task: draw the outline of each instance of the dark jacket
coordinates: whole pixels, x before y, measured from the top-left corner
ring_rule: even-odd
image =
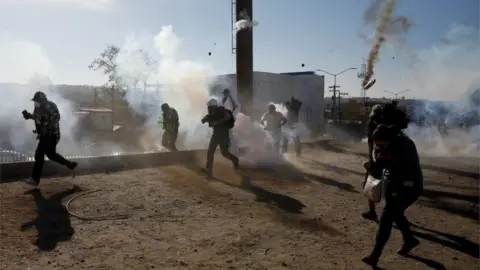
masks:
[[[203,119],[211,125],[211,123],[218,121],[225,117],[226,112],[227,114],[227,110],[224,106],[220,106],[213,108],[209,108],[209,112]],[[213,130],[214,134],[221,133],[225,133],[225,131],[228,135],[229,130],[227,121],[218,125],[213,127]]]
[[[163,123],[164,129],[173,132],[178,132],[179,124],[179,117],[177,111],[173,108],[170,107],[167,111],[163,113]]]
[[[377,126],[381,124],[380,118],[373,115],[371,115],[367,123],[367,133],[368,151],[369,161],[372,162],[373,162],[373,150],[374,150],[372,137],[373,133],[377,127]]]
[[[40,108],[35,108],[33,115],[35,121],[36,131],[38,136],[43,137],[52,136],[58,138],[61,136],[60,131],[60,127],[59,123],[60,119],[60,113],[57,106],[54,102],[47,100],[42,104]]]
[[[390,140],[388,147],[376,153],[375,164],[384,169],[383,178],[385,186],[386,197],[393,196],[419,196],[423,189],[423,173],[420,164],[419,156],[414,142],[407,136],[400,133],[401,134]]]

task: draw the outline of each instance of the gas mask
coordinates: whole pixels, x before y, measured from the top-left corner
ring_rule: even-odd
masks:
[[[40,106],[40,103],[35,101],[34,103],[34,107],[37,108],[41,107]]]

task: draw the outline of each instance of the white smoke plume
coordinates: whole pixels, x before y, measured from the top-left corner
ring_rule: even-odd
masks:
[[[415,97],[425,100],[407,105],[408,112],[412,114],[413,121],[406,132],[415,140],[421,152],[431,155],[474,155],[479,156],[480,135],[479,131],[480,101],[472,94],[480,88],[480,42],[477,28],[463,25],[452,25],[446,33],[444,38],[429,48],[416,51],[408,51],[400,61],[405,60],[407,67],[404,72],[400,72],[397,79],[391,81],[405,89],[409,89],[415,93]]]
[[[0,121],[2,125],[0,129],[2,136],[0,140],[0,148],[30,154],[35,151],[36,137],[31,131],[35,129],[33,121],[25,121],[22,116],[21,112],[25,109],[30,112],[33,112],[34,105],[31,100],[35,91],[44,91],[49,99],[56,103],[61,113],[61,121],[62,139],[59,145],[60,151],[67,149],[71,150],[77,146],[71,146],[71,140],[73,129],[76,123],[76,117],[72,115],[73,108],[71,103],[63,98],[53,85],[52,81],[55,77],[53,66],[42,46],[31,41],[10,36],[0,36],[0,90],[4,100],[0,109]]]
[[[206,124],[202,124],[200,120],[207,112],[206,104],[209,99],[214,98],[221,102],[223,89],[227,88],[231,90],[231,95],[240,107],[234,85],[225,76],[216,77],[213,67],[205,63],[181,59],[181,47],[182,41],[174,32],[172,26],[163,26],[158,34],[151,37],[158,59],[158,65],[154,71],[150,73],[152,82],[158,80],[162,86],[158,96],[152,88],[144,91],[134,87],[129,87],[125,96],[130,106],[137,112],[147,116],[147,131],[153,135],[149,138],[161,138],[162,130],[157,124],[157,120],[160,114],[160,105],[165,102],[175,108],[178,112],[180,120],[180,130],[183,140],[181,149],[193,149],[206,148],[211,134],[211,128]],[[258,122],[254,122],[247,116],[237,111],[235,115],[236,121],[232,133],[235,142],[243,146],[247,146],[252,150],[243,156],[243,162],[252,165],[279,163],[278,155],[267,149],[269,141],[268,136]],[[126,81],[145,70],[135,52],[149,44],[143,44],[130,36],[121,48],[117,61],[122,79]],[[226,106],[231,107],[228,101]],[[142,98],[145,94],[148,98]],[[144,109],[148,105],[150,109]],[[128,63],[139,63],[132,65]]]
[[[182,59],[180,54],[182,40],[174,33],[172,25],[162,27],[160,32],[156,35],[151,37],[150,44],[143,44],[134,38],[134,35],[128,37],[125,44],[121,48],[116,60],[119,68],[119,75],[128,86],[125,98],[131,108],[148,118],[147,123],[147,128],[150,134],[149,138],[161,138],[162,129],[156,124],[161,113],[160,104],[167,103],[178,111],[180,121],[179,131],[183,140],[182,144],[188,149],[199,148],[204,148],[208,142],[210,132],[210,128],[200,121],[207,112],[206,104],[210,97],[209,86],[214,76],[214,69],[206,64]],[[146,65],[136,52],[149,45],[153,45],[158,64],[152,69]],[[159,81],[161,85],[159,93],[151,89],[139,89],[137,85],[131,85],[132,79],[139,76],[143,78],[150,77],[149,81]]]

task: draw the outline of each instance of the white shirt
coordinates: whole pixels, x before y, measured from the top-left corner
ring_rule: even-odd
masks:
[[[281,113],[277,111],[273,113],[266,112],[261,118],[261,122],[262,124],[265,120],[266,121],[266,125],[265,126],[267,130],[275,131],[281,129],[281,123],[286,120],[282,113]]]

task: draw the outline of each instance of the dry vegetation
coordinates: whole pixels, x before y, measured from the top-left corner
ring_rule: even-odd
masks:
[[[261,170],[245,170],[241,175],[233,173],[230,166],[218,156],[215,169],[217,179],[207,181],[197,170],[201,163],[78,177],[74,179],[53,179],[44,181],[40,192],[23,194],[26,190],[21,183],[4,184],[1,188],[1,216],[0,269],[244,269],[368,269],[359,259],[370,250],[377,224],[361,219],[360,214],[365,208],[365,200],[359,193],[363,172],[360,166],[365,146],[327,142],[307,150],[303,157],[292,160],[293,166]],[[425,158],[426,189],[422,198],[407,213],[422,244],[407,258],[400,257],[393,251],[402,244],[399,232],[394,230],[381,262],[381,267],[387,269],[476,269],[478,262],[478,160],[468,159]],[[74,193],[96,189],[100,191],[80,197],[70,204],[71,211],[85,217],[111,216],[106,220],[83,220],[69,216],[63,206]],[[33,220],[32,227],[21,229],[24,224]],[[70,191],[73,183],[77,188]]]

